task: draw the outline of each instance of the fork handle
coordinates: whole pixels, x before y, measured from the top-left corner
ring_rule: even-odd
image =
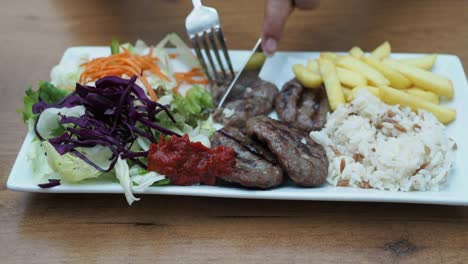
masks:
[[[201,0],[192,0],[192,1],[194,8],[196,8],[202,6]]]

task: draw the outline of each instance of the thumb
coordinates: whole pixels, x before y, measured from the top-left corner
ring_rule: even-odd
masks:
[[[278,43],[281,38],[284,27],[287,19],[293,9],[293,2],[289,0],[265,0],[265,11],[263,27],[262,42],[262,47],[264,51],[267,55],[272,55],[277,49]]]

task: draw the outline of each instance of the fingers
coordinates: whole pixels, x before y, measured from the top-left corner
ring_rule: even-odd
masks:
[[[267,55],[272,55],[277,49],[278,42],[281,38],[284,27],[287,19],[293,9],[293,2],[290,0],[265,0],[265,11],[263,29],[263,37],[262,47],[264,51]]]
[[[312,9],[316,8],[319,4],[320,0],[265,0],[265,11],[263,29],[262,40],[263,38],[262,47],[264,51],[267,55],[271,55],[277,50],[278,44],[281,38],[287,19],[291,13],[294,7],[301,9]]]

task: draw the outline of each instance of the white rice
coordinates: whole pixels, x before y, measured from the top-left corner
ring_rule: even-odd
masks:
[[[454,141],[445,134],[445,127],[430,113],[423,111],[415,113],[408,108],[387,105],[364,89],[352,103],[340,107],[333,113],[328,115],[328,120],[324,128],[320,131],[310,133],[311,137],[325,148],[329,162],[328,176],[327,181],[334,186],[348,186],[396,191],[438,191],[445,183],[451,168],[456,145]]]

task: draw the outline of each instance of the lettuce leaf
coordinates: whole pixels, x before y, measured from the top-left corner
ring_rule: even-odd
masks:
[[[39,117],[37,124],[37,131],[43,138],[48,139],[60,136],[65,132],[65,128],[60,122],[61,116],[78,117],[84,115],[86,108],[81,105],[69,108],[68,107],[60,108],[48,108],[43,111]]]
[[[210,139],[216,131],[213,120],[212,116],[211,116],[206,120],[202,121],[198,121],[198,126],[193,129],[193,130],[185,132],[189,135],[191,141],[196,142],[200,142],[204,145],[209,148],[211,147]]]
[[[120,52],[124,51],[122,50],[124,49],[128,50],[131,54],[137,54],[135,47],[130,43],[126,42],[128,43],[125,43],[121,45],[120,46]]]
[[[57,102],[61,99],[63,98],[70,93],[70,91],[62,89],[55,87],[52,83],[44,81],[39,81],[39,85],[38,83],[39,88],[38,90],[39,94],[39,98],[49,104],[52,104]]]
[[[25,123],[30,119],[31,119],[35,116],[32,111],[32,106],[39,101],[39,92],[37,91],[33,91],[31,86],[29,86],[25,92],[26,95],[24,96],[23,101],[23,109],[18,109],[18,113],[22,114],[23,120]]]
[[[90,54],[84,53],[79,55],[78,59],[68,60],[63,60],[58,64],[53,67],[50,73],[51,82],[56,88],[63,89],[71,91],[75,89],[76,84],[79,80],[80,76],[84,70],[82,64],[90,60]]]
[[[59,178],[60,177],[57,173],[53,171],[51,167],[49,166],[45,148],[43,148],[43,143],[36,137],[34,137],[30,144],[27,154],[27,160],[30,162],[33,173],[34,181],[35,179],[38,183],[42,182],[46,182],[48,178],[49,179]]]
[[[120,47],[119,43],[117,39],[113,38],[111,44],[110,48],[111,52],[112,55],[116,55],[116,54],[120,53]]]
[[[119,181],[119,182],[123,189],[128,203],[130,205],[135,201],[141,200],[139,199],[141,198],[137,198],[133,195],[132,190],[132,181],[130,177],[128,163],[119,156],[115,165],[115,171],[116,177]]]
[[[156,56],[161,58],[165,57],[166,53],[165,49],[167,44],[171,44],[176,47],[178,53],[182,61],[191,68],[200,68],[201,66],[198,60],[192,51],[182,39],[175,33],[170,33],[165,36],[165,38],[158,43],[155,48],[154,52]]]
[[[39,81],[38,86],[39,87],[37,91],[34,91],[31,86],[26,89],[24,98],[23,99],[23,109],[18,109],[18,112],[22,114],[25,124],[28,120],[36,118],[36,115],[32,112],[32,108],[34,104],[35,104],[41,100],[49,104],[52,104],[58,101],[64,97],[69,94],[69,91],[57,88],[53,84],[49,82],[43,81]]]
[[[170,109],[175,113],[182,115],[185,119],[183,121],[193,127],[197,125],[198,120],[206,118],[209,110],[213,108],[213,101],[210,92],[197,85],[195,85],[188,90],[185,96],[177,94],[173,94],[173,104]]]
[[[163,176],[153,171],[151,171],[146,173],[138,175],[131,176],[131,180],[135,185],[133,186],[133,190],[138,192],[142,192],[148,188],[149,186],[156,185],[160,186],[165,184],[165,183],[169,179],[167,179]],[[160,181],[165,181],[161,183],[160,182]]]
[[[157,173],[153,171],[149,171],[142,168],[138,165],[133,165],[129,170],[129,174],[133,184],[133,191],[142,192],[150,186],[162,186],[170,184],[170,180],[164,176]]]
[[[92,178],[96,178],[102,173],[81,159],[71,153],[67,153],[61,156],[50,143],[43,140],[42,145],[47,155],[48,164],[52,170],[60,175],[60,178],[67,182],[78,182],[85,179]],[[98,145],[90,148],[80,148],[79,151],[85,155],[96,164],[104,168],[109,167],[112,153],[109,148]]]

